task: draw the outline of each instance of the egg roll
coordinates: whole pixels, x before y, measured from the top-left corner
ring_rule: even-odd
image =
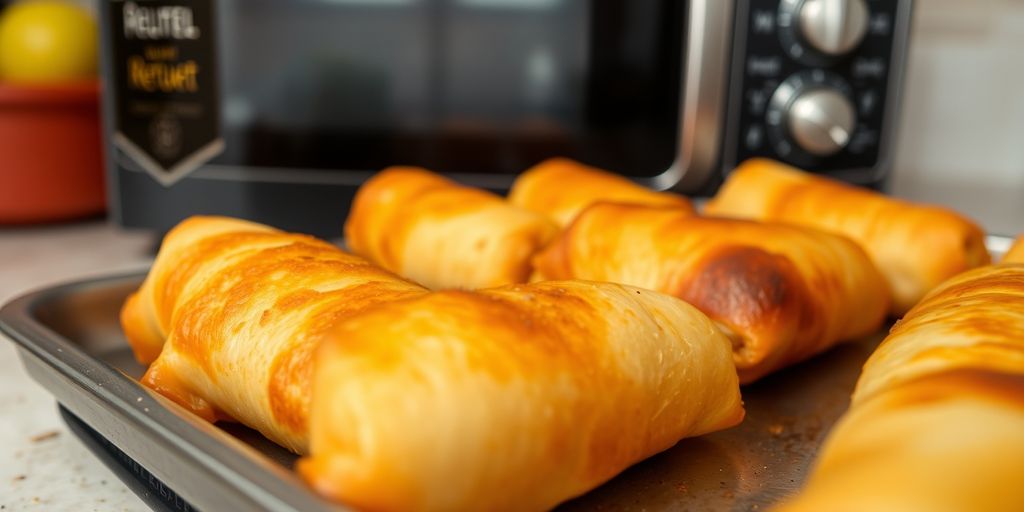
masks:
[[[158,356],[165,342],[176,306],[186,302],[200,290],[207,279],[254,249],[289,243],[296,238],[268,226],[233,218],[210,216],[194,216],[183,221],[166,234],[156,258],[140,289],[130,295],[123,306],[120,315],[121,326],[136,359],[143,364],[149,364]],[[245,244],[236,243],[245,239]]]
[[[812,174],[766,159],[751,159],[739,166],[728,178],[716,196],[706,205],[705,214],[791,223],[825,230],[848,236],[862,246],[885,276],[893,297],[891,314],[898,316],[904,314],[930,290],[945,280],[966,270],[988,264],[990,257],[984,245],[984,233],[978,225],[961,215],[946,208],[909,202]]]
[[[424,169],[394,166],[379,173],[365,183],[358,191],[345,226],[346,243],[352,251],[390,270],[433,289],[454,288],[481,288],[526,281],[532,271],[530,262],[533,255],[556,235],[558,228],[541,215],[511,205],[499,196],[486,191],[463,186]]]
[[[313,391],[311,453],[296,467],[305,480],[321,494],[359,509],[382,511],[514,510],[539,512],[591,489],[638,461],[670,447],[682,438],[726,428],[740,422],[743,412],[728,342],[703,313],[673,297],[629,286],[573,281],[515,285],[475,292],[452,290],[380,305],[339,325],[317,351]]]
[[[168,294],[163,306],[174,310],[164,347],[143,377],[142,383],[208,421],[231,420],[243,423],[290,450],[304,454],[308,445],[308,422],[313,350],[334,325],[374,304],[427,293],[425,289],[323,241],[308,236],[272,231],[222,233],[194,244],[193,249],[207,248],[209,252],[161,255],[162,263],[201,277],[189,281],[190,293]],[[205,223],[202,217],[186,221],[191,225]]]
[[[818,511],[857,512],[866,510],[884,512],[1012,512],[1024,510],[1024,324],[1024,264],[1009,263],[975,270],[956,277],[931,293],[898,324],[865,365],[849,410],[829,435],[804,489],[778,510],[788,512]]]
[[[861,248],[845,237],[795,226],[730,219],[696,217],[675,209],[603,203],[586,208],[555,242],[536,257],[537,279],[581,279],[618,282],[664,292],[693,304],[718,324],[732,341],[735,362],[742,383],[747,383],[823,351],[841,341],[852,340],[876,331],[885,319],[889,300],[884,279]]]
[[[892,328],[889,335],[871,356],[865,365],[854,394],[855,402],[905,382],[916,380],[926,375],[954,368],[979,369],[1004,373],[1024,373],[1024,263],[1003,263],[966,272],[951,279],[939,286]]]
[[[560,227],[568,226],[578,213],[591,204],[602,201],[670,207],[694,214],[694,209],[690,201],[683,196],[668,192],[658,192],[638,184],[624,177],[565,158],[553,158],[538,164],[517,177],[507,197],[512,204],[544,215],[551,219]]]

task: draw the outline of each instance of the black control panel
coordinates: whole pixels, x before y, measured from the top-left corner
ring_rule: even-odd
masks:
[[[899,79],[909,21],[909,0],[749,0],[737,2],[737,39],[734,46],[729,119],[739,120],[726,128],[725,172],[751,157],[770,157],[805,169],[868,185],[882,179],[886,137],[890,137],[887,102],[895,100],[893,83]]]

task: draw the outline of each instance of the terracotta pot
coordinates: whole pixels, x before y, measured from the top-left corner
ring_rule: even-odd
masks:
[[[99,110],[99,82],[89,82],[47,85],[0,84],[0,223],[15,224],[62,220],[102,213],[105,208],[104,178]]]

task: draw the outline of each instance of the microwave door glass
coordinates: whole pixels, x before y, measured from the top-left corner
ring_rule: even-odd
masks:
[[[654,177],[670,167],[677,153],[682,58],[686,23],[686,2],[671,0],[235,0],[217,3],[222,122],[226,149],[214,162],[236,166],[336,170],[376,170],[394,164],[417,165],[448,173],[512,175],[550,156],[568,156],[637,177]]]

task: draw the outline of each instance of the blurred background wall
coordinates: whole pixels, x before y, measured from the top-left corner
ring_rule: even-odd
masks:
[[[896,157],[891,183],[893,192],[945,203],[961,209],[982,221],[993,231],[1011,233],[1024,230],[1024,0],[917,0]]]

